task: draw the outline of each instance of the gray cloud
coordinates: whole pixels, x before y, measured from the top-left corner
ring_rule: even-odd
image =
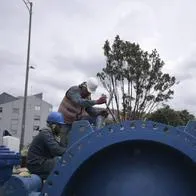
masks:
[[[173,74],[181,81],[179,85],[175,87],[175,93],[174,98],[171,102],[175,108],[187,108],[196,113],[195,104],[195,98],[196,94],[192,88],[196,85],[195,76],[196,31],[195,25],[196,19],[195,6],[196,4],[194,0],[187,1],[183,0],[164,1],[158,0],[142,0],[138,1],[128,0],[87,0],[83,1],[77,0],[70,1],[66,0],[60,0],[56,1],[52,0],[33,0],[34,4],[33,11],[31,49],[31,64],[35,65],[36,70],[30,70],[29,77],[29,94],[33,94],[43,92],[45,100],[57,107],[63,96],[67,88],[84,80],[89,76],[95,75],[105,66],[103,51],[102,47],[106,39],[113,40],[115,35],[118,34],[124,39],[134,42],[138,42],[144,50],[148,50],[157,49],[162,59],[166,62],[165,69],[168,72]],[[0,91],[10,93],[16,96],[23,95],[25,74],[28,25],[28,13],[22,0],[15,1],[11,0],[7,0],[1,3],[0,10],[1,15],[0,20]]]
[[[68,71],[71,69],[74,69],[80,71],[80,72],[85,74],[85,73],[90,76],[94,75],[95,77],[96,73],[100,72],[105,65],[104,59],[103,59],[99,57],[94,57],[92,56],[86,59],[84,59],[80,57],[68,57],[60,55],[58,55],[54,57],[54,65],[57,70]]]
[[[171,71],[181,83],[186,80],[191,80],[195,78],[196,68],[196,60],[195,53],[196,55],[196,50],[183,57],[181,57],[175,61],[169,63],[169,65],[166,64],[166,65],[168,69],[167,71]]]
[[[175,90],[174,99],[170,101],[171,105],[175,108],[182,109],[187,109],[193,113],[194,114],[196,114],[196,110],[195,105],[196,101],[195,96],[196,98],[196,92],[194,91],[194,87],[196,84],[195,76],[196,72],[196,60],[195,56],[196,50],[186,56],[182,57],[181,57],[175,61],[170,63],[168,67],[171,67],[166,71],[170,71],[177,79],[180,83],[173,89]]]
[[[18,65],[16,66],[21,66],[22,62],[23,64],[23,60],[22,56],[9,50],[0,49],[0,58],[1,68],[8,66],[12,67]]]

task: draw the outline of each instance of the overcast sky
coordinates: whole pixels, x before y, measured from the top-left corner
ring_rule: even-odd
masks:
[[[67,89],[72,85],[78,84],[90,76],[95,76],[97,72],[100,72],[105,65],[104,57],[102,48],[106,39],[113,40],[118,33],[122,39],[139,43],[142,48],[150,51],[156,47],[162,59],[166,63],[164,71],[174,75],[181,82],[175,89],[175,94],[171,104],[176,109],[186,109],[196,115],[196,81],[195,77],[196,73],[196,14],[195,10],[196,4],[195,0],[87,0],[33,0],[32,36],[31,43],[31,63],[36,69],[30,70],[28,95],[43,92],[44,100],[50,103],[57,108]],[[24,87],[26,63],[27,38],[28,28],[28,12],[22,0],[0,0],[0,93],[5,92],[9,93],[15,96],[20,96],[24,94]],[[98,88],[97,96],[101,94],[101,88]]]

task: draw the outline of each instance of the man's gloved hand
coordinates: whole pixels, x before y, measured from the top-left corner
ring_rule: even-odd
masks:
[[[107,97],[105,96],[103,96],[99,98],[96,102],[96,104],[103,104],[107,102]]]
[[[107,118],[107,117],[109,113],[108,114],[107,110],[103,110],[99,112],[99,116],[100,115],[104,117]]]

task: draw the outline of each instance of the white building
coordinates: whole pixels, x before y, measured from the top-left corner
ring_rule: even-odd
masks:
[[[24,98],[22,97],[13,97],[13,96],[6,93],[2,93],[0,96],[0,136],[1,136],[0,140],[0,144],[2,144],[2,135],[4,130],[8,130],[13,136],[20,138],[21,132],[22,117],[23,107]],[[43,127],[46,126],[46,119],[48,115],[52,110],[52,105],[48,103],[42,99],[42,93],[30,96],[27,97],[26,113],[25,132],[24,141],[24,145],[28,145],[32,140],[34,136],[38,133],[38,129]]]

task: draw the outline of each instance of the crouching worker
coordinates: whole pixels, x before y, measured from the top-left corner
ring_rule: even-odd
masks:
[[[40,130],[39,134],[34,138],[32,142],[28,151],[27,160],[27,167],[29,171],[33,174],[36,174],[40,176],[43,180],[46,179],[54,167],[59,156],[63,155],[64,151],[65,153],[65,148],[60,145],[56,138],[58,137],[62,126],[64,125],[64,118],[62,114],[58,112],[52,112],[48,115],[47,122],[47,127]]]

